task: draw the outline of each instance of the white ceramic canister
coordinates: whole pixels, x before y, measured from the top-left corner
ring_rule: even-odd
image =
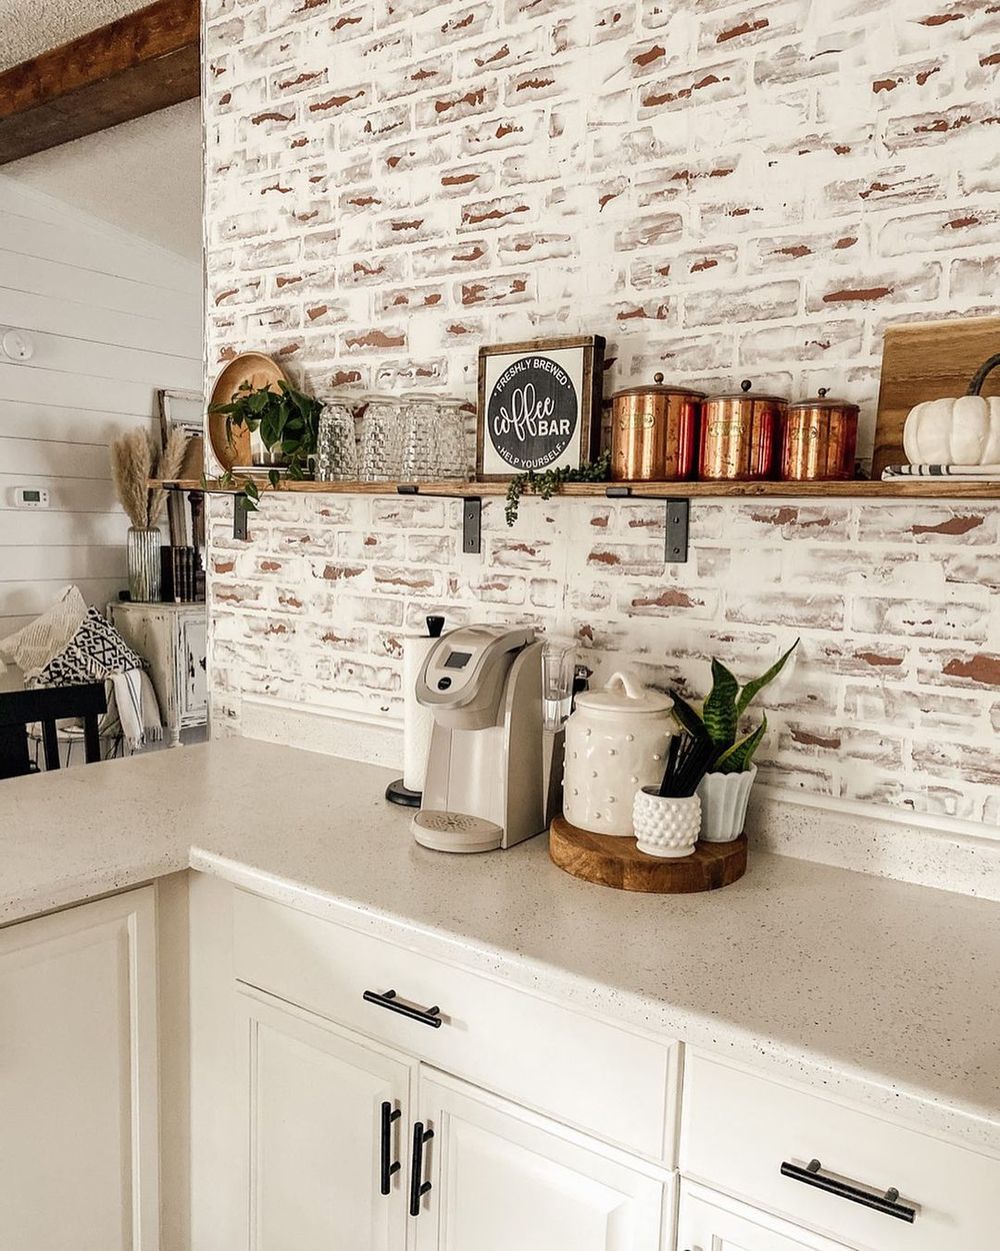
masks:
[[[583,692],[576,697],[576,709],[565,725],[564,816],[573,825],[585,831],[623,837],[633,836],[633,804],[636,791],[647,785],[659,784],[662,778],[667,745],[675,727],[670,713],[674,702],[666,695],[645,688],[635,675],[626,671],[613,674],[603,691]]]

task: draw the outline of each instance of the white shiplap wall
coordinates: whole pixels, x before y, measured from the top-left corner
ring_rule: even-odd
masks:
[[[203,386],[201,267],[0,175],[0,331],[18,327],[33,339],[34,356],[27,364],[13,364],[0,353],[0,638],[48,607],[63,584],[77,582],[89,602],[100,605],[124,586],[127,519],[116,501],[110,478],[108,444],[118,433],[144,425],[158,436],[154,392],[157,387],[198,390]],[[48,511],[15,509],[13,495],[16,486],[46,487],[51,495]]]

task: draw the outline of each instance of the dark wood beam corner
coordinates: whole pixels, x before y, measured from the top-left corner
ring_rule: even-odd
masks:
[[[157,0],[153,4],[0,73],[0,165],[136,118],[200,95],[200,0]]]

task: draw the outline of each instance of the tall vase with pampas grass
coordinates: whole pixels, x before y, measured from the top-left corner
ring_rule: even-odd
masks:
[[[175,428],[170,431],[163,449],[158,448],[146,431],[138,430],[119,437],[111,445],[112,476],[118,498],[130,521],[126,550],[129,595],[134,602],[155,602],[161,599],[160,523],[166,506],[166,491],[161,487],[150,488],[151,480],[168,481],[179,476],[188,440],[183,430]]]

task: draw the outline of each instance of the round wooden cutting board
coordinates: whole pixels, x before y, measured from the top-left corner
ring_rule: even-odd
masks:
[[[280,364],[267,355],[253,352],[240,355],[226,365],[215,380],[208,407],[231,402],[243,383],[248,382],[256,389],[269,388],[276,391],[278,381],[289,381]],[[251,462],[250,433],[243,427],[233,429],[231,442],[227,435],[225,415],[208,411],[208,433],[213,452],[224,470],[249,466]]]
[[[553,819],[549,835],[549,851],[551,860],[567,873],[594,883],[624,890],[652,893],[692,893],[717,889],[737,881],[745,873],[747,861],[747,840],[745,834],[730,843],[698,842],[692,855],[676,859],[653,857],[639,850],[634,839],[589,833],[574,826],[560,816]]]

